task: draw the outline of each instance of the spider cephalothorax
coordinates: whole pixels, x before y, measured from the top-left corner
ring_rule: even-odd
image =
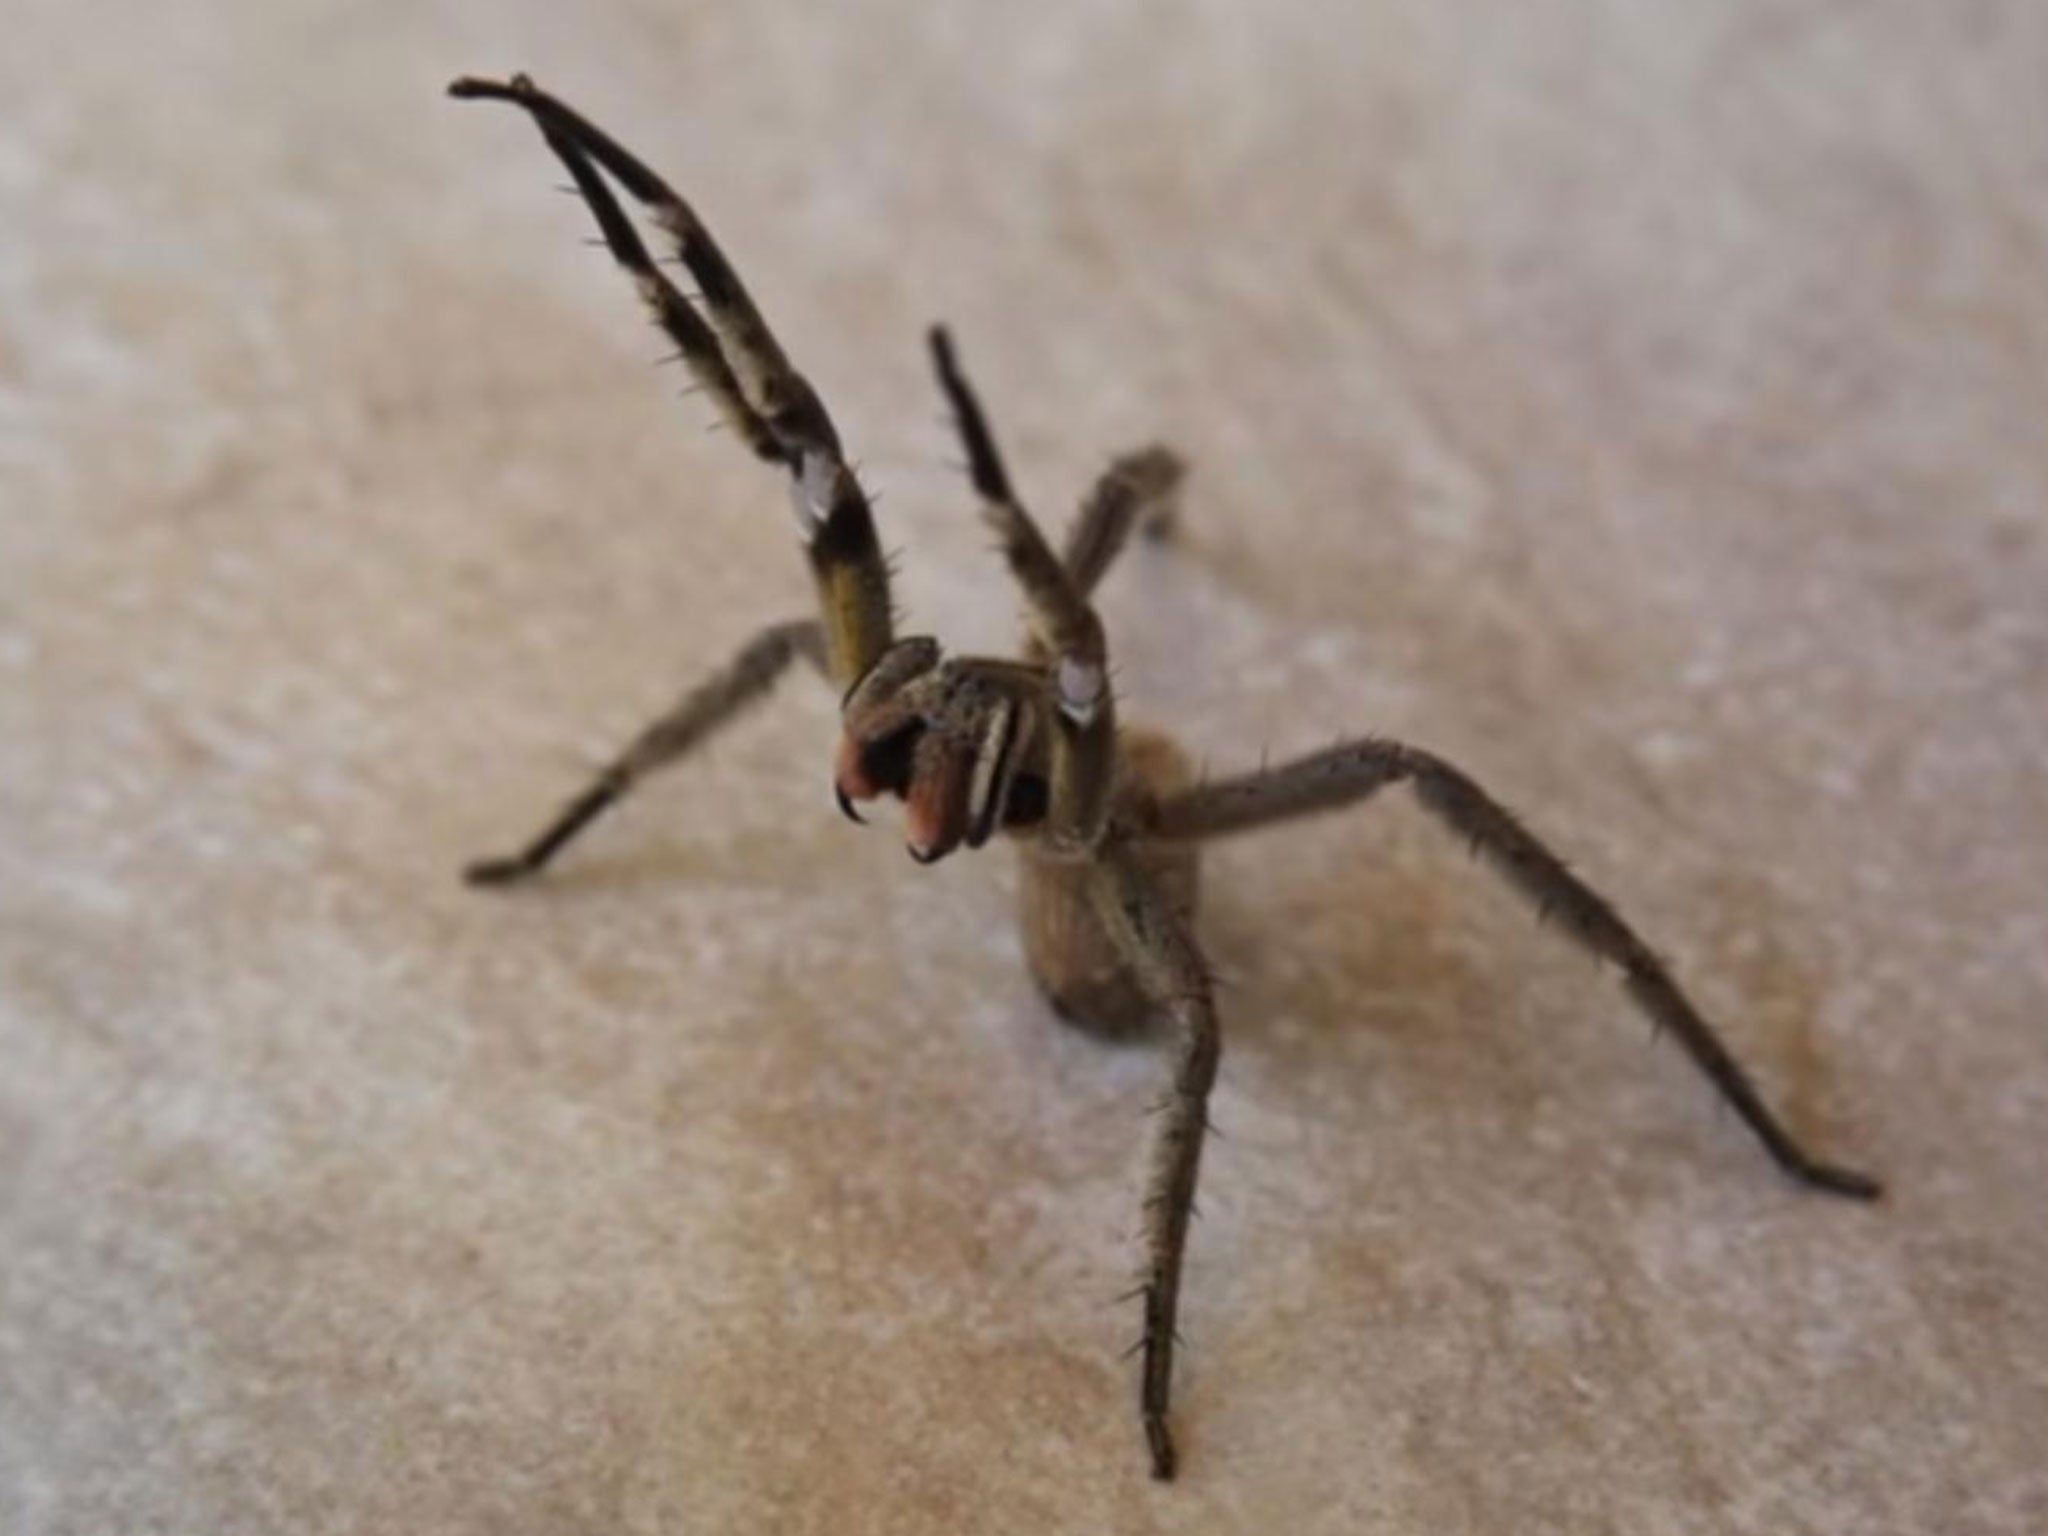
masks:
[[[818,393],[794,370],[718,246],[686,202],[613,139],[520,75],[509,81],[457,80],[453,95],[507,100],[528,111],[593,212],[606,243],[718,412],[757,456],[785,473],[817,586],[821,616],[772,624],[644,731],[519,854],[470,866],[472,882],[496,885],[529,876],[645,774],[680,758],[765,692],[801,656],[845,690],[833,788],[843,811],[888,794],[903,799],[910,853],[923,864],[1006,833],[1019,844],[1026,956],[1036,979],[1063,1018],[1109,1032],[1160,1019],[1174,1039],[1170,1087],[1161,1102],[1144,1217],[1140,1407],[1155,1477],[1172,1477],[1177,1461],[1167,1422],[1180,1274],[1221,1039],[1208,970],[1193,934],[1197,847],[1207,838],[1356,804],[1390,783],[1411,781],[1423,808],[1492,864],[1568,937],[1621,971],[1628,996],[1675,1039],[1785,1171],[1814,1188],[1865,1200],[1879,1193],[1874,1179],[1815,1159],[1795,1142],[1642,939],[1589,887],[1468,776],[1427,750],[1367,736],[1227,780],[1195,783],[1170,739],[1118,724],[1108,684],[1107,648],[1091,592],[1136,527],[1162,525],[1184,470],[1172,452],[1153,447],[1117,460],[1085,500],[1057,554],[1016,498],[989,429],[942,329],[931,333],[933,360],[966,449],[971,478],[1024,599],[1027,630],[1021,658],[945,657],[935,639],[894,637],[888,578],[868,503]],[[656,266],[605,177],[648,208],[700,290],[695,305]]]

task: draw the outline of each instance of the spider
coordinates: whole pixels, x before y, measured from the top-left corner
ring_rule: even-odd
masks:
[[[1106,1034],[1164,1022],[1172,1039],[1171,1081],[1160,1108],[1143,1211],[1139,1408],[1154,1478],[1172,1479],[1177,1461],[1168,1416],[1183,1260],[1221,1040],[1210,972],[1192,929],[1199,844],[1210,838],[1355,805],[1391,783],[1410,782],[1424,807],[1582,948],[1619,968],[1626,992],[1657,1029],[1668,1031],[1785,1173],[1816,1190],[1865,1201],[1881,1193],[1876,1179],[1812,1157],[1774,1117],[1743,1070],[1647,945],[1600,895],[1459,768],[1420,747],[1368,735],[1241,776],[1198,782],[1170,737],[1117,723],[1104,629],[1090,595],[1135,530],[1160,531],[1172,516],[1183,463],[1158,446],[1117,459],[1087,497],[1057,554],[1018,498],[980,406],[942,326],[929,333],[933,364],[965,449],[969,476],[1023,598],[1027,633],[1018,659],[946,655],[933,637],[896,635],[888,572],[867,501],[821,398],[789,361],[735,271],[691,206],[615,140],[521,74],[508,81],[456,79],[451,95],[509,102],[527,112],[594,216],[605,244],[722,418],[756,456],[784,474],[814,577],[821,614],[767,626],[637,737],[515,855],[470,864],[467,881],[493,887],[535,876],[585,827],[651,773],[684,757],[767,692],[799,657],[844,691],[832,787],[841,810],[858,823],[857,803],[893,795],[904,803],[909,854],[923,865],[1004,834],[1020,851],[1024,953],[1036,983],[1063,1020]],[[694,303],[659,269],[605,177],[647,210],[700,290]]]

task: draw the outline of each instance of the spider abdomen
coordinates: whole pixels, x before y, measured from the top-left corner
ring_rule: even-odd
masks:
[[[1095,909],[1091,887],[1092,863],[1046,856],[1029,838],[1018,840],[1021,860],[1020,912],[1027,963],[1036,983],[1061,1019],[1097,1034],[1128,1035],[1144,1030],[1158,1010]],[[1137,822],[1139,805],[1188,786],[1194,777],[1188,759],[1171,737],[1145,728],[1131,728],[1120,732],[1112,821]],[[1151,841],[1139,844],[1139,859],[1184,922],[1193,920],[1200,887],[1196,843]]]

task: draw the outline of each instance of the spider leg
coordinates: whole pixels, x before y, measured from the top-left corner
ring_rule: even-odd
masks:
[[[1207,1121],[1207,1101],[1218,1071],[1221,1039],[1208,967],[1192,935],[1127,844],[1113,843],[1103,848],[1092,891],[1099,915],[1146,990],[1171,1019],[1175,1035],[1173,1076],[1159,1113],[1144,1209],[1145,1249],[1140,1407],[1156,1479],[1172,1479],[1177,1461],[1167,1423],[1181,1273]]]
[[[934,326],[930,343],[939,380],[952,408],[967,453],[970,475],[1012,572],[1023,591],[1032,640],[1051,661],[1055,707],[1047,816],[1042,835],[1049,847],[1066,852],[1082,852],[1099,841],[1106,823],[1115,752],[1114,710],[1107,679],[1105,636],[1096,613],[1012,490],[1009,478],[972,388],[960,370],[947,331]]]
[[[1185,462],[1169,447],[1153,445],[1119,457],[1106,470],[1088,494],[1065,537],[1062,560],[1075,591],[1085,598],[1091,595],[1136,528],[1156,537],[1164,535],[1173,522],[1177,492],[1186,472]]]
[[[793,367],[722,249],[689,203],[658,175],[604,131],[520,74],[506,84],[470,79],[459,80],[450,87],[454,95],[505,99],[528,109],[552,144],[557,138],[602,167],[627,193],[650,210],[654,220],[674,240],[678,254],[697,285],[705,308],[753,408],[767,418],[779,439],[799,449],[838,449],[837,434],[815,392]]]
[[[1083,501],[1065,536],[1060,559],[1076,592],[1089,598],[1136,530],[1153,539],[1166,537],[1176,516],[1178,491],[1186,472],[1185,461],[1171,449],[1157,444],[1120,456],[1104,471]],[[1051,660],[1047,648],[1034,631],[1025,636],[1023,650],[1027,659],[1042,666]]]
[[[582,194],[615,261],[630,275],[656,324],[675,342],[679,355],[722,416],[757,455],[790,471],[792,504],[805,535],[822,610],[831,672],[842,687],[850,686],[889,645],[893,635],[887,571],[868,501],[843,456],[836,429],[813,387],[791,365],[728,261],[688,203],[616,141],[521,74],[506,83],[463,77],[448,88],[455,97],[503,100],[527,110]],[[600,168],[652,212],[654,220],[672,237],[701,294],[704,316],[660,270],[604,180]]]
[[[1159,802],[1144,831],[1167,840],[1210,837],[1356,804],[1391,782],[1411,780],[1426,811],[1469,842],[1476,853],[1585,950],[1620,967],[1629,996],[1656,1027],[1667,1029],[1784,1171],[1807,1185],[1848,1198],[1873,1199],[1881,1193],[1881,1183],[1865,1174],[1823,1162],[1805,1151],[1769,1110],[1747,1074],[1645,943],[1598,893],[1459,769],[1433,754],[1395,741],[1369,738],[1341,743],[1283,765],[1206,784]]]
[[[649,725],[516,855],[474,862],[463,871],[466,882],[478,885],[508,884],[538,873],[560,849],[650,773],[679,759],[735,719],[749,705],[766,695],[794,659],[801,655],[823,673],[826,663],[823,633],[817,621],[805,619],[767,627],[746,644],[724,668],[697,683],[670,709]]]

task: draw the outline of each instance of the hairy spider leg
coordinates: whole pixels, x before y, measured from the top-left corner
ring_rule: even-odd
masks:
[[[511,883],[539,872],[568,842],[650,773],[678,760],[712,736],[771,690],[795,658],[804,657],[822,674],[826,667],[824,634],[817,620],[803,618],[766,627],[746,643],[724,668],[697,682],[667,711],[650,724],[514,856],[475,861],[463,871],[466,881],[482,886]]]
[[[1103,847],[1093,873],[1093,899],[1104,924],[1173,1032],[1172,1078],[1158,1113],[1143,1214],[1145,1239],[1140,1407],[1155,1479],[1172,1479],[1177,1458],[1167,1423],[1181,1273],[1207,1121],[1207,1101],[1217,1075],[1222,1045],[1209,969],[1196,941],[1130,843],[1115,839]]]
[[[1768,1109],[1749,1077],[1648,946],[1609,905],[1515,817],[1455,766],[1428,752],[1386,738],[1348,740],[1282,765],[1202,785],[1158,802],[1145,834],[1168,840],[1208,838],[1357,804],[1392,782],[1410,780],[1424,809],[1462,838],[1547,918],[1584,949],[1621,969],[1626,992],[1655,1026],[1669,1032],[1786,1173],[1811,1187],[1853,1199],[1876,1199],[1882,1185],[1868,1175],[1821,1161],[1803,1149]]]
[[[671,337],[697,381],[756,454],[789,470],[792,503],[804,532],[820,601],[831,674],[841,688],[850,687],[888,647],[894,634],[888,575],[868,500],[843,457],[836,429],[814,388],[795,371],[725,256],[690,206],[659,177],[597,127],[520,74],[505,83],[466,77],[449,86],[451,95],[508,101],[527,111],[576,184],[616,262],[631,276],[656,323]],[[700,292],[706,316],[699,316],[682,293],[659,269],[598,172],[599,166],[645,207],[673,241]]]

